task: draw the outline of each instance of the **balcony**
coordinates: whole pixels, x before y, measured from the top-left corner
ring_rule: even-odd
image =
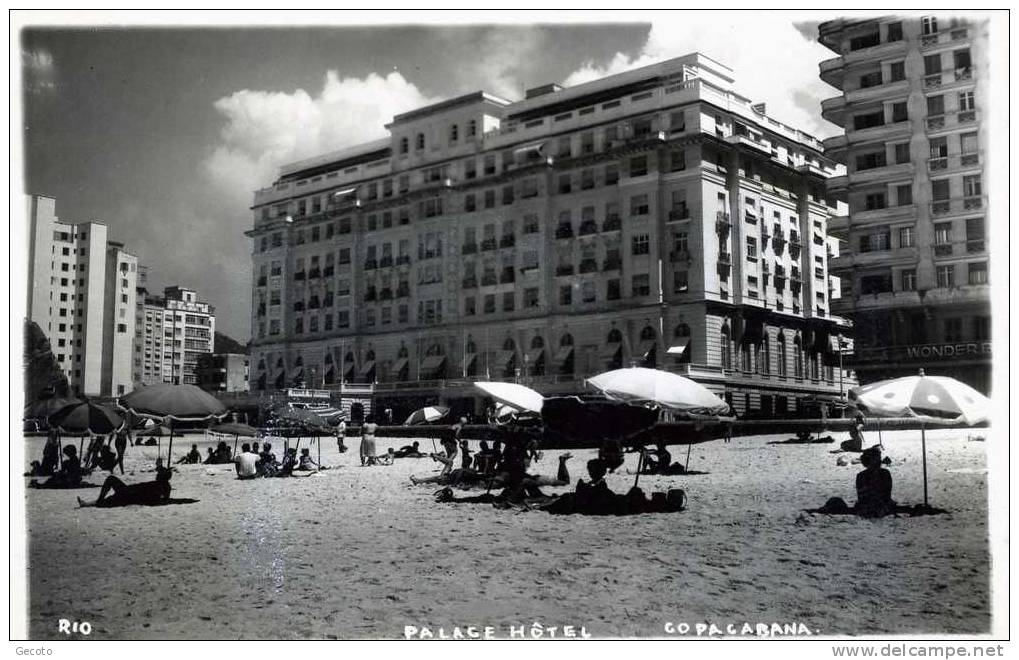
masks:
[[[920,50],[923,51],[935,48],[943,44],[947,44],[964,41],[969,38],[969,34],[968,27],[964,26],[950,29],[948,31],[931,34],[921,36],[920,43]]]
[[[690,213],[688,208],[682,207],[684,208],[677,208],[668,210],[668,221],[672,222],[673,221],[685,220],[690,218]]]
[[[906,163],[888,163],[875,167],[864,169],[856,169],[847,175],[849,184],[857,184],[875,182],[881,182],[913,174],[915,167],[910,161]]]
[[[832,98],[824,99],[821,104],[821,113],[823,118],[832,123],[844,128],[845,124],[845,119],[846,97],[841,95]]]
[[[606,259],[604,263],[602,268],[603,272],[608,272],[617,271],[621,270],[622,264],[621,259]]]
[[[377,268],[377,261],[374,259],[367,259],[364,263],[364,270],[371,270]]]
[[[956,127],[965,126],[977,122],[977,110],[963,110],[953,113],[949,113],[941,115],[929,116],[926,118],[925,123],[927,133],[935,132]]]
[[[474,289],[478,287],[478,282],[476,277],[465,277],[462,281],[462,289]]]
[[[405,298],[410,296],[409,284],[402,284],[397,287],[396,293],[396,298]]]
[[[470,244],[464,244],[462,247],[462,254],[465,255],[474,254],[477,252],[478,248],[477,244],[472,243]]]
[[[840,56],[822,61],[819,65],[819,77],[825,82],[835,88],[841,90],[843,86],[844,70],[844,58]]]
[[[727,252],[719,252],[718,257],[718,261],[719,265],[728,267],[732,265],[731,254]]]
[[[986,251],[986,244],[985,239],[981,238],[979,239],[970,239],[965,242],[965,249],[967,254],[981,253]]]
[[[957,154],[935,158],[928,159],[928,171],[933,172],[945,173],[962,169],[979,167],[980,163],[980,156],[978,152],[963,154]]]
[[[267,284],[267,278],[264,276],[260,276],[257,280],[256,286],[261,287],[265,287]]]
[[[556,229],[555,234],[555,239],[568,239],[574,237],[572,226],[566,225],[561,225]]]
[[[939,257],[951,256],[953,253],[953,245],[950,243],[944,243],[940,244],[933,245],[933,250],[934,256]]]
[[[931,214],[937,216],[941,216],[980,210],[986,205],[982,196],[972,196],[970,197],[954,198],[946,200],[939,200],[931,203]]]
[[[579,268],[579,272],[582,274],[597,272],[598,269],[596,260],[592,259],[583,259],[580,263]]]
[[[393,299],[393,293],[391,289],[387,288],[383,288],[379,294],[379,301],[385,301]]]
[[[481,244],[481,251],[492,251],[497,249],[497,240],[493,238],[483,240]]]
[[[572,264],[565,265],[565,264],[556,267],[555,273],[557,277],[572,276],[574,273],[574,268]]]
[[[379,268],[391,268],[394,264],[394,259],[390,256],[385,256],[380,259],[379,264]]]
[[[691,261],[691,256],[689,252],[684,250],[674,250],[669,253],[669,258],[671,263],[685,263]]]
[[[844,158],[848,143],[848,139],[846,134],[840,134],[825,139],[822,142],[823,151],[826,156],[840,162],[844,162]]]
[[[308,279],[317,279],[321,276],[321,272],[319,268],[311,268],[308,273]]]
[[[493,274],[484,274],[481,280],[481,286],[491,286],[497,284],[497,277]]]
[[[598,233],[598,228],[597,223],[593,220],[586,220],[581,223],[578,231],[579,236],[584,236],[596,234]]]
[[[322,277],[329,278],[334,276],[335,270],[333,266],[328,266],[323,269]]]
[[[893,140],[897,138],[908,138],[912,132],[911,123],[909,118],[897,120],[893,119],[884,123],[859,129],[848,129],[846,135],[848,143],[855,143]]]
[[[617,231],[621,230],[621,217],[617,214],[613,214],[607,216],[603,224],[602,232],[608,232]]]
[[[410,265],[411,261],[411,257],[408,255],[401,255],[396,258],[396,262],[397,266]]]
[[[302,281],[306,279],[306,273],[303,271],[297,271],[299,272],[295,272],[293,277],[295,281]]]
[[[372,288],[369,288],[364,295],[364,301],[369,302],[376,301],[377,297],[376,291]]]
[[[501,237],[499,244],[499,248],[511,248],[515,246],[515,237],[511,235]]]
[[[838,194],[847,192],[849,176],[847,175],[841,175],[837,176],[833,176],[825,180],[826,189],[829,193]]]
[[[507,268],[502,271],[499,282],[503,284],[510,283],[515,283],[515,271],[511,268]]]
[[[716,213],[716,231],[721,234],[725,234],[728,233],[731,227],[731,223],[729,213],[720,211]]]

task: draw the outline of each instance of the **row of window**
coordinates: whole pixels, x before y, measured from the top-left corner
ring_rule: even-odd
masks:
[[[965,268],[965,283],[971,285],[979,285],[988,284],[988,265],[986,261],[961,264],[944,264],[935,266],[935,287],[940,288],[951,288],[959,285],[956,273]],[[864,275],[860,279],[860,295],[872,295],[884,293],[890,293],[894,291],[893,275],[889,273]],[[917,291],[917,270],[912,268],[899,271],[899,291]]]

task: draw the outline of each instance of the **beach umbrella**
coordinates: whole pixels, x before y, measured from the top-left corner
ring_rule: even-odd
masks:
[[[849,389],[849,398],[862,413],[886,417],[910,417],[921,421],[922,470],[924,490],[924,505],[928,506],[928,489],[925,423],[930,422],[945,423],[955,422],[967,425],[974,425],[990,421],[990,400],[971,387],[950,377],[925,375],[924,370],[920,369],[918,375],[885,380]]]
[[[173,423],[181,421],[209,421],[220,418],[227,413],[226,407],[212,395],[194,385],[186,384],[175,385],[171,384],[158,384],[137,389],[121,398],[120,405],[134,415],[158,420],[169,425],[171,430],[168,450],[167,465],[171,459],[173,440]]]
[[[28,419],[44,419],[48,420],[51,415],[69,406],[82,403],[79,399],[64,397],[54,396],[37,400],[25,406],[23,418]]]
[[[640,367],[632,367],[613,370],[588,379],[586,382],[599,390],[609,398],[624,401],[629,403],[652,404],[675,411],[693,415],[710,416],[721,416],[730,414],[730,409],[727,403],[702,385],[680,375],[660,370]]]
[[[404,423],[405,426],[428,424],[436,422],[446,416],[449,412],[448,407],[436,406],[428,406],[415,411],[408,416]]]
[[[258,430],[246,424],[234,422],[215,425],[209,430],[215,433],[235,436],[235,443],[233,453],[236,454],[238,439],[240,436],[249,437],[257,437]]]
[[[66,406],[54,413],[49,418],[50,423],[63,433],[105,435],[121,429],[125,423],[123,417],[115,411],[106,406],[88,401],[80,401]]]
[[[540,413],[544,402],[544,397],[538,392],[521,384],[511,383],[480,381],[473,384],[497,401],[507,405],[519,411],[527,411]]]

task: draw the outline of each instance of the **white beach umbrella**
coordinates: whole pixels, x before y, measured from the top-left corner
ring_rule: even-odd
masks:
[[[473,384],[499,402],[510,406],[520,411],[527,411],[540,413],[544,402],[544,397],[538,392],[525,386],[514,383],[495,382],[481,381]]]
[[[632,367],[610,371],[588,379],[586,382],[601,391],[609,398],[632,403],[651,403],[675,411],[698,415],[726,415],[731,412],[728,404],[705,387],[690,379],[670,372],[640,367]]]

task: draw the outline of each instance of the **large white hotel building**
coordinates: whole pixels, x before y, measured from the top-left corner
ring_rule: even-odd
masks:
[[[728,398],[742,415],[793,415],[809,400],[837,396],[852,383],[840,373],[840,337],[849,326],[831,310],[841,288],[827,267],[839,244],[827,236],[829,217],[842,214],[826,195],[825,180],[836,172],[817,139],[772,117],[735,91],[731,69],[697,53],[572,87],[548,85],[529,90],[523,100],[513,102],[479,91],[399,115],[388,125],[389,137],[283,167],[275,184],[254,194],[252,239],[253,253],[251,390],[270,390],[294,386],[333,387],[342,382],[374,382],[378,391],[435,392],[452,398],[467,379],[520,379],[547,393],[583,391],[583,378],[614,367],[643,364],[688,374]]]

